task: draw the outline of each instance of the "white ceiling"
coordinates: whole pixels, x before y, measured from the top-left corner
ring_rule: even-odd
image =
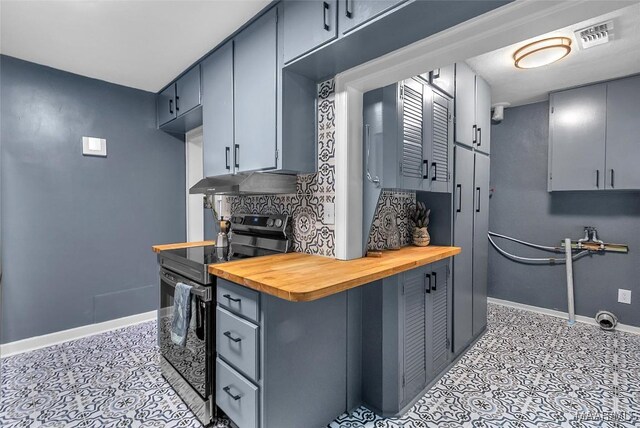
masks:
[[[270,0],[155,1],[151,0],[123,1],[92,1],[58,1],[1,0],[0,5],[0,53],[59,69],[135,88],[156,92],[268,5]]]
[[[637,73],[640,73],[640,2],[635,2],[631,6],[555,31],[469,59],[467,63],[492,86],[492,102],[508,102],[515,106],[546,100],[550,91],[558,90]],[[556,35],[572,37],[572,52],[565,58],[553,64],[541,68],[525,70],[514,68],[512,55],[520,47],[532,41]],[[614,20],[613,39],[609,43],[584,50],[579,48],[573,31],[608,20]]]

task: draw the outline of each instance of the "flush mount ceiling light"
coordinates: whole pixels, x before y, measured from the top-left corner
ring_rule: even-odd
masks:
[[[567,37],[553,37],[536,41],[528,44],[518,49],[513,56],[515,67],[522,69],[526,69],[535,68],[551,64],[567,56],[571,51],[571,39]]]

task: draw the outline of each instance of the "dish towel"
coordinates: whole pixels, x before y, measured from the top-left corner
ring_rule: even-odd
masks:
[[[178,282],[175,287],[173,316],[171,330],[171,339],[174,344],[183,347],[185,346],[191,317],[191,286],[188,285],[181,282]]]

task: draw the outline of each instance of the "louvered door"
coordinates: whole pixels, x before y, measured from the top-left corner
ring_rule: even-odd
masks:
[[[425,282],[427,268],[418,268],[402,273],[403,300],[404,304],[403,321],[403,376],[402,380],[403,386],[403,396],[401,401],[412,398],[425,387],[427,376],[426,331],[425,317],[426,313]]]
[[[428,173],[424,151],[425,124],[424,115],[424,95],[425,85],[416,79],[408,79],[401,83],[400,93],[401,105],[400,135],[402,143],[400,149],[400,173],[402,188],[413,190],[423,190],[423,182]]]
[[[427,337],[429,380],[433,378],[445,368],[448,362],[449,352],[447,323],[448,325],[448,292],[447,288],[448,284],[448,274],[449,272],[448,263],[438,263],[431,266],[431,272],[427,273],[430,286],[430,290],[427,294],[426,319],[426,331]]]
[[[450,163],[452,156],[453,138],[452,117],[452,100],[432,90],[432,98],[430,119],[431,153],[429,169],[429,190],[435,192],[452,193],[452,184],[450,167]]]

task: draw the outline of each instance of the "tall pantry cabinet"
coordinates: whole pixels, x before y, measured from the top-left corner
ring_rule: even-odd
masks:
[[[456,355],[469,345],[486,327],[487,311],[488,219],[490,156],[491,94],[489,85],[469,67],[464,63],[457,63],[455,67],[455,123],[454,174],[454,245],[462,247],[462,252],[453,259],[453,333],[452,350]]]

